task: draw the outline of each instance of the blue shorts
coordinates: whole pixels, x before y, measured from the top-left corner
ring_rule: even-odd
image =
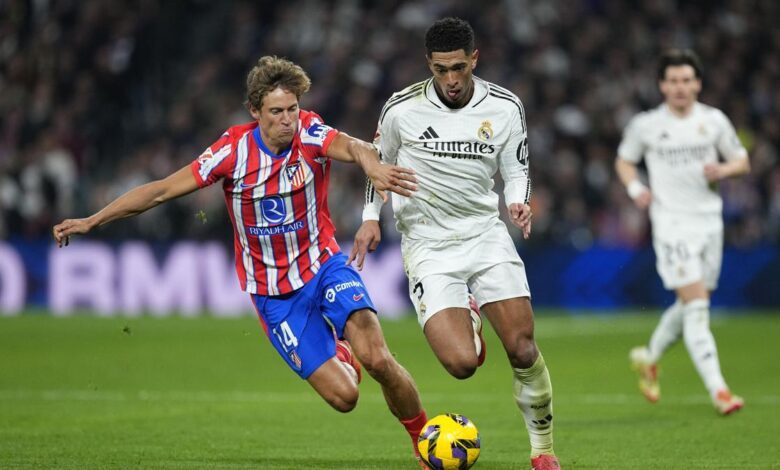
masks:
[[[325,262],[316,275],[300,289],[288,294],[277,296],[250,295],[273,346],[287,363],[301,378],[306,379],[321,365],[335,355],[335,345],[334,330],[338,338],[343,338],[344,328],[349,317],[353,312],[363,309],[376,311],[359,274],[352,266],[346,264],[347,256],[342,253],[338,253]]]

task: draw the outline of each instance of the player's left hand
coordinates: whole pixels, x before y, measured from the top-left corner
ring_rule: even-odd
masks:
[[[704,174],[705,178],[710,182],[715,182],[719,181],[727,177],[724,167],[720,164],[716,163],[708,163],[703,166]]]
[[[527,204],[514,203],[509,206],[510,216],[512,223],[522,231],[524,239],[528,239],[531,233],[532,221],[532,214],[530,206]]]
[[[375,251],[381,240],[381,231],[378,220],[368,220],[363,223],[356,233],[353,246],[347,261],[347,265],[356,260],[358,271],[362,271],[365,259],[367,253]]]
[[[390,191],[405,197],[410,197],[413,192],[417,190],[417,181],[414,171],[410,169],[386,164],[375,164],[365,171],[373,184],[375,189],[386,203],[388,198],[386,191]]]
[[[60,248],[68,245],[70,236],[76,234],[86,234],[93,228],[94,224],[89,218],[83,218],[81,219],[67,219],[53,227],[52,232],[55,240]]]

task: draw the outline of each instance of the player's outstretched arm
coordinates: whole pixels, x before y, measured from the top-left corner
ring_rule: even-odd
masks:
[[[726,178],[744,175],[749,173],[751,168],[750,163],[748,158],[740,158],[720,163],[709,163],[704,166],[704,175],[709,182],[716,182]]]
[[[356,233],[354,243],[346,264],[351,264],[354,260],[358,260],[356,266],[359,271],[362,270],[367,252],[374,252],[381,240],[381,231],[378,220],[365,220]]]
[[[53,235],[59,247],[68,246],[70,235],[85,234],[94,228],[105,224],[117,219],[128,217],[139,214],[166,201],[191,193],[199,187],[189,165],[163,179],[151,182],[135,188],[119,197],[98,212],[86,218],[76,219],[67,219],[53,227]]]
[[[371,180],[375,188],[385,202],[387,198],[386,191],[390,191],[403,196],[409,197],[417,188],[417,181],[413,170],[392,165],[382,164],[378,153],[373,145],[352,137],[345,133],[341,132],[336,137],[328,148],[327,155],[332,158],[340,161],[357,163]]]
[[[637,169],[635,164],[619,157],[615,161],[615,169],[622,183],[626,186],[627,192],[638,208],[643,209],[647,209],[652,201],[652,195],[649,189],[640,181]]]

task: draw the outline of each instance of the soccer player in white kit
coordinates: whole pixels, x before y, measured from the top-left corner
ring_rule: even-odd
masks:
[[[740,142],[730,121],[721,111],[696,101],[702,85],[700,61],[692,51],[674,49],[662,55],[658,70],[659,87],[665,102],[656,108],[635,116],[626,127],[616,161],[616,171],[637,206],[641,209],[649,208],[658,272],[666,288],[675,291],[677,299],[663,314],[647,345],[634,348],[630,355],[633,368],[638,372],[640,389],[649,401],[656,402],[660,397],[657,364],[666,350],[682,336],[690,356],[709,393],[716,410],[724,416],[743,408],[744,400],[730,392],[721,372],[715,341],[709,326],[709,301],[711,292],[716,288],[721,267],[723,239],[722,203],[717,184],[722,179],[749,173],[750,167],[747,152]],[[649,176],[649,189],[639,180],[636,166],[644,158]]]
[[[452,17],[436,21],[425,33],[427,63],[434,76],[392,95],[380,114],[376,142],[384,162],[413,170],[417,178],[417,191],[410,197],[392,197],[397,229],[401,232],[404,264],[409,281],[409,293],[429,345],[445,369],[459,380],[472,376],[484,360],[485,346],[481,333],[480,309],[494,328],[503,345],[514,373],[514,397],[523,415],[530,438],[532,467],[537,470],[561,469],[553,450],[552,425],[552,389],[548,370],[534,340],[533,315],[525,269],[504,223],[499,219],[498,196],[493,190],[495,173],[500,170],[504,183],[504,198],[512,221],[527,239],[531,231],[530,188],[527,131],[522,103],[512,92],[473,76],[480,52],[474,49],[474,32],[467,22]],[[361,269],[367,252],[375,249],[381,238],[379,216],[382,203],[369,184],[363,218],[349,261],[355,260]]]

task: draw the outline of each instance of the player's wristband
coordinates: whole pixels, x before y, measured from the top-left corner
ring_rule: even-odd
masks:
[[[371,204],[367,204],[363,210],[362,217],[362,221],[365,222],[371,220],[380,221],[380,211]]]
[[[633,179],[626,187],[628,195],[633,199],[635,199],[649,189],[641,182],[637,179]]]

